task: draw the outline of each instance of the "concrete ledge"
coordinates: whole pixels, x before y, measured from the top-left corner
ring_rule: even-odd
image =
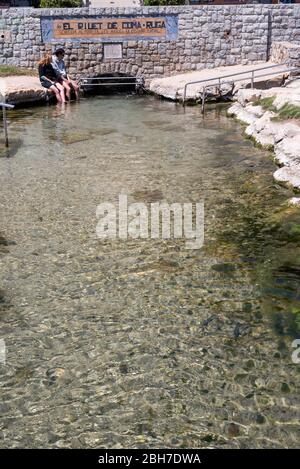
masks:
[[[253,69],[258,69],[270,66],[275,66],[275,68],[270,69],[270,73],[278,71],[285,70],[286,66],[270,62],[262,62],[257,64],[228,66],[224,67],[218,67],[210,69],[203,69],[196,72],[192,72],[161,78],[156,78],[151,81],[149,87],[150,91],[158,95],[172,100],[179,101],[183,99],[184,87],[186,83],[201,80],[208,80],[214,77],[214,81],[206,81],[188,86],[187,90],[186,99],[192,101],[199,99],[203,90],[204,86],[216,87],[218,83],[218,77],[239,73],[239,76],[230,76],[220,81],[228,81],[235,85],[236,89],[248,86],[251,81],[249,71]],[[279,78],[282,79],[283,72],[277,76],[272,74],[260,77],[260,75],[268,72],[268,70],[263,70],[260,72],[258,71],[255,76],[255,86],[260,87]]]
[[[39,80],[37,77],[27,76],[13,76],[11,77],[0,78],[0,91],[1,99],[5,100],[5,102],[18,105],[19,104],[32,103],[46,100],[45,99],[46,93],[45,89],[41,85]]]

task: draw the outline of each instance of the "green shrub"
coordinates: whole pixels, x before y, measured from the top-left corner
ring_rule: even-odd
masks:
[[[147,6],[156,6],[177,5],[181,5],[185,4],[185,0],[144,0],[144,5]]]
[[[70,8],[81,7],[82,5],[82,0],[41,0],[40,3],[40,8]]]

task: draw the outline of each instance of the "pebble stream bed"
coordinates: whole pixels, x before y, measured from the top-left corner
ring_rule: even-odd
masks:
[[[6,340],[6,364],[0,364],[0,446],[8,448],[290,448],[299,447],[299,366],[292,361],[292,341],[300,335],[300,211],[285,204],[292,193],[274,183],[272,155],[257,148],[242,136],[241,125],[226,117],[226,105],[210,106],[203,120],[198,107],[186,107],[148,97],[115,96],[86,99],[61,109],[51,106],[9,111],[11,148],[7,156],[2,147],[0,161],[0,254],[1,272],[0,295],[0,338]],[[128,202],[205,202],[205,241],[202,249],[187,250],[182,239],[159,240],[147,239],[101,240],[96,237],[96,206],[102,202],[117,202],[120,193],[128,194]]]

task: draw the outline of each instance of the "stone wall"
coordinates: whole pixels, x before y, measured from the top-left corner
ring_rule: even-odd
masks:
[[[101,74],[115,72],[143,76],[147,79],[159,76],[167,76],[182,72],[227,65],[255,63],[266,60],[270,57],[272,42],[289,41],[300,45],[300,5],[229,5],[227,6],[198,6],[120,8],[93,9],[86,8],[76,9],[37,9],[25,8],[0,10],[0,64],[12,64],[26,67],[35,68],[40,57],[46,52],[61,46],[66,49],[66,60],[70,73],[79,76],[96,76]],[[104,59],[103,42],[71,42],[67,40],[61,42],[43,43],[41,33],[41,19],[47,17],[85,16],[112,17],[128,15],[158,15],[162,16],[167,14],[178,15],[178,39],[130,40],[122,41],[122,59]]]
[[[284,63],[292,67],[299,68],[300,70],[300,44],[298,44],[287,42],[274,42],[272,43],[270,60],[276,63]]]

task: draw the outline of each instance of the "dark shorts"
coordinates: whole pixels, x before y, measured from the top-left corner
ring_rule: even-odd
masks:
[[[48,89],[52,86],[54,86],[52,85],[54,84],[49,81],[43,78],[40,79],[41,84],[44,88]],[[57,82],[61,83],[60,82],[59,80],[55,80],[54,87]]]

